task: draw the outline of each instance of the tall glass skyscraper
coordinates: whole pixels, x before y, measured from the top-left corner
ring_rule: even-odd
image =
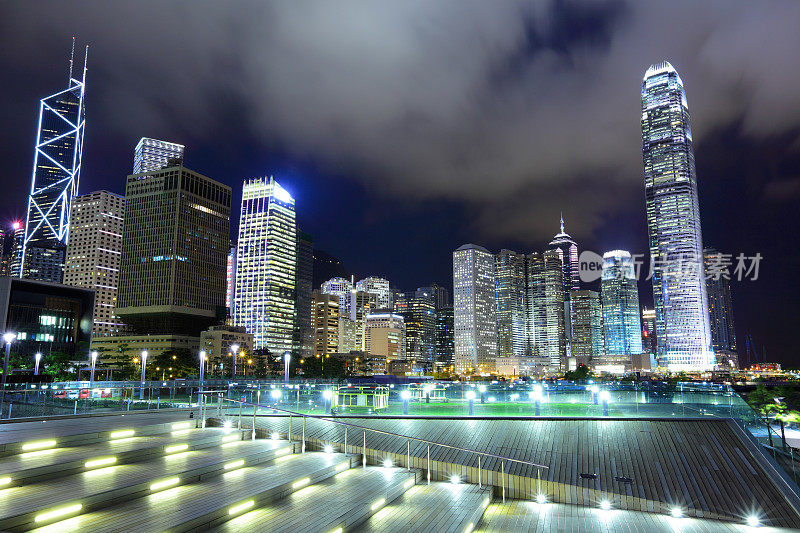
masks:
[[[630,355],[642,353],[642,335],[637,287],[633,261],[629,251],[615,250],[604,253],[601,278],[601,291],[603,330],[605,343],[605,355],[599,358],[601,362],[595,366],[604,371],[621,373],[626,365],[630,364]]]
[[[362,291],[374,296],[375,309],[380,309],[387,310],[392,308],[392,293],[389,281],[383,278],[374,276],[371,276],[358,281],[355,286],[356,291]]]
[[[706,283],[708,297],[712,344],[717,363],[723,366],[738,368],[737,346],[735,330],[729,277],[717,268],[725,264],[726,256],[712,248],[705,248],[704,252]]]
[[[183,161],[185,145],[149,138],[141,138],[135,149],[134,156],[133,174],[148,172],[155,170],[159,170],[171,164],[179,164],[177,160]]]
[[[497,355],[497,347],[494,258],[493,254],[484,248],[473,244],[465,244],[453,252],[454,308],[454,360],[456,373],[464,374],[471,372],[480,373],[494,371]]]
[[[682,81],[674,67],[667,61],[650,66],[645,74],[642,87],[642,124],[643,158],[649,243],[653,270],[653,281],[659,364],[673,370],[699,370],[712,368],[715,362],[711,344],[707,297],[703,265],[702,241],[696,175],[688,108]]]
[[[550,371],[558,371],[564,362],[566,353],[564,315],[563,264],[557,251],[552,249],[542,253],[531,253],[527,258],[528,294],[528,336],[536,366],[545,366]]]
[[[578,250],[576,242],[565,231],[564,219],[562,215],[560,222],[560,231],[549,244],[549,249],[555,250],[558,254],[562,262],[564,298],[565,302],[569,302],[569,292],[580,289],[579,267]]]
[[[292,350],[296,288],[296,266],[297,242],[294,198],[271,177],[246,180],[243,187],[236,266],[236,277],[233,316],[234,325],[243,327],[254,336],[254,348],[259,349],[266,348],[276,355]]]
[[[526,296],[525,255],[504,248],[495,257],[495,270],[497,315],[498,357],[524,356],[527,348],[526,329]]]
[[[71,57],[67,88],[41,100],[33,167],[31,190],[29,195],[21,261],[13,275],[36,280],[61,283],[63,274],[72,200],[77,194],[80,176],[85,120],[85,93],[86,57],[81,80],[73,78],[73,58]]]

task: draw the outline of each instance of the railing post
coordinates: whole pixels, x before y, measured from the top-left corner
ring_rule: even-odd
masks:
[[[537,497],[537,499],[540,494],[542,494],[541,485],[541,475],[540,477],[541,469],[537,467],[537,491],[538,489]]]
[[[256,440],[256,406],[254,405],[252,406],[253,410],[253,414],[252,431],[252,440]]]
[[[287,439],[290,443],[292,440],[291,434],[292,432],[292,415],[290,415],[289,418],[289,427],[288,432]]]
[[[307,418],[303,417],[302,436],[301,453],[305,452],[306,445],[305,440],[305,433],[306,419]]]
[[[481,457],[482,456],[478,455],[478,482],[479,488],[482,488],[482,482],[481,463]]]
[[[431,474],[430,465],[430,446],[428,443],[427,448],[427,484],[430,485]]]
[[[501,466],[501,473],[502,495],[502,500],[504,504],[505,502],[505,461],[502,461]]]
[[[366,450],[366,429],[363,433],[363,438],[362,459],[362,468],[366,468],[367,461]]]
[[[347,442],[348,432],[348,428],[349,427],[345,426],[344,441],[344,453],[347,454]]]
[[[407,439],[407,471],[410,471],[410,439]]]
[[[241,430],[242,428],[242,413],[243,405],[240,401],[239,403],[239,407],[238,422],[238,427],[237,429]]]

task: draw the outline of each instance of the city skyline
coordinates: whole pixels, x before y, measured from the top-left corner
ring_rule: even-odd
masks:
[[[9,110],[9,148],[15,151],[2,153],[10,187],[0,217],[8,221],[22,216],[17,188],[30,168],[30,157],[20,156],[28,145],[33,127],[32,110],[37,99],[64,76],[69,35],[92,43],[87,100],[88,126],[80,195],[103,189],[122,193],[133,146],[144,135],[188,145],[192,167],[239,190],[243,177],[273,173],[298,200],[298,224],[315,237],[315,248],[334,254],[359,278],[373,273],[388,278],[404,289],[435,282],[448,283],[449,252],[464,242],[475,242],[493,250],[508,248],[526,252],[543,248],[562,209],[572,237],[586,250],[628,249],[633,253],[645,252],[647,246],[642,205],[640,160],[628,132],[637,130],[636,96],[628,87],[646,66],[665,58],[675,65],[690,88],[704,243],[727,253],[764,253],[762,280],[732,284],[738,337],[751,332],[760,350],[766,345],[769,359],[789,361],[790,353],[784,345],[785,331],[798,311],[781,308],[780,293],[789,283],[788,273],[769,263],[771,257],[786,257],[769,230],[777,227],[790,233],[798,223],[789,215],[798,163],[786,115],[769,129],[762,118],[775,116],[762,106],[760,113],[723,90],[736,84],[665,40],[661,29],[636,54],[621,61],[618,55],[593,44],[592,53],[614,59],[613,67],[600,80],[600,93],[592,95],[589,87],[571,95],[581,108],[613,87],[625,88],[608,106],[615,111],[614,124],[621,125],[627,171],[600,172],[595,179],[554,191],[534,170],[527,190],[515,188],[515,196],[529,204],[536,216],[523,226],[518,222],[518,201],[485,194],[477,207],[473,200],[448,194],[420,199],[418,191],[441,189],[441,180],[432,180],[428,188],[413,180],[408,187],[398,190],[396,181],[388,180],[385,192],[402,193],[400,202],[392,201],[363,179],[364,175],[384,176],[386,169],[329,165],[328,152],[286,142],[266,143],[246,128],[239,132],[241,113],[211,141],[200,127],[194,131],[179,125],[193,116],[191,107],[176,106],[170,123],[149,124],[134,119],[129,110],[142,105],[141,99],[115,99],[114,75],[127,65],[111,63],[109,53],[119,42],[67,16],[51,37],[41,40],[32,51],[38,67],[34,76],[19,79],[11,94],[17,102],[31,102],[30,109]],[[599,40],[639,27],[644,8],[627,6],[629,19],[621,19],[607,6],[588,15],[603,29]],[[698,27],[719,39],[725,37],[725,24],[719,29],[708,24],[710,7],[698,11]],[[747,85],[758,70],[749,57],[738,57]],[[580,32],[565,31],[564,50],[572,50],[580,38]],[[598,164],[606,160],[595,149],[580,147],[576,159],[595,156]],[[548,123],[535,108],[525,120],[546,130]],[[758,309],[776,304],[777,320],[767,320]],[[594,129],[609,116],[587,115],[586,126]],[[785,6],[776,4],[776,12],[765,16],[793,19]],[[224,97],[221,106],[235,113],[237,98]],[[584,62],[576,63],[576,76],[595,72]],[[561,156],[566,176],[577,176],[574,165]],[[510,177],[498,174],[496,186],[507,191]],[[725,98],[732,109],[718,106],[709,94]],[[651,306],[644,284],[639,285],[643,305]],[[501,209],[509,215],[501,225],[492,214]],[[466,189],[474,191],[471,171],[463,177]],[[398,216],[411,231],[398,235]],[[13,60],[7,58],[13,72],[27,72]],[[397,238],[391,245],[380,243],[391,231]],[[716,57],[736,58],[738,54],[715,51]],[[366,247],[374,252],[366,257],[355,252]],[[788,261],[796,261],[796,251],[789,250]],[[610,207],[608,193],[620,199]],[[112,103],[118,113],[112,118],[108,106]],[[586,195],[598,197],[587,207]],[[127,131],[122,129],[119,119],[127,121]],[[542,101],[554,94],[545,90]],[[604,182],[601,176],[619,176]],[[549,159],[543,167],[554,170]],[[674,26],[677,16],[665,23]],[[621,151],[613,149],[616,162]]]

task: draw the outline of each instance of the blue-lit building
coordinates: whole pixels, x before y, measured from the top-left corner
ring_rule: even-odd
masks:
[[[28,200],[22,255],[19,265],[13,275],[31,279],[58,283],[62,282],[67,242],[69,234],[69,222],[72,200],[77,194],[80,174],[85,120],[85,107],[84,103],[86,68],[85,60],[81,80],[74,78],[71,57],[67,88],[41,100],[40,105],[30,194]]]
[[[673,370],[701,370],[713,368],[715,361],[712,351],[706,286],[704,277],[702,241],[696,174],[689,113],[682,80],[673,66],[666,61],[651,66],[645,73],[642,88],[642,125],[643,159],[650,254],[654,267],[652,276],[656,319],[658,364]]]
[[[629,251],[616,250],[604,253],[601,280],[601,293],[604,342],[604,355],[599,358],[599,363],[594,367],[608,372],[621,373],[630,363],[632,355],[642,354],[642,334],[637,287],[633,261]]]

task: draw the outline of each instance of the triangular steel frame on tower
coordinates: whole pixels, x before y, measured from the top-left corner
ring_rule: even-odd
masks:
[[[63,275],[64,254],[69,235],[69,221],[72,199],[77,195],[80,176],[85,122],[85,87],[88,53],[88,44],[86,48],[83,72],[80,80],[73,77],[73,67],[75,38],[73,37],[67,88],[40,100],[40,105],[30,193],[28,201],[27,216],[19,272],[13,273],[22,277],[45,281],[60,282]]]

